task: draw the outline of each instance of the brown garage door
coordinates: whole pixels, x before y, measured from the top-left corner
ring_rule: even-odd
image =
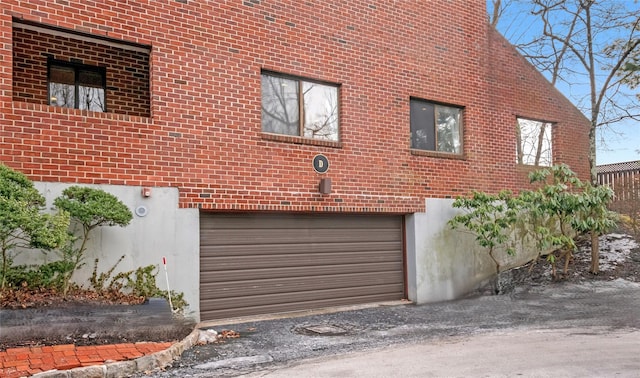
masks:
[[[259,214],[221,214],[201,213],[200,228],[200,300],[201,320],[205,320],[343,305],[402,299],[404,295],[402,220],[401,216]]]

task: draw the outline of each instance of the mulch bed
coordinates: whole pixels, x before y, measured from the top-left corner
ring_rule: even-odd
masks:
[[[568,273],[563,273],[564,260],[558,261],[557,266],[557,274],[555,278],[551,275],[552,270],[550,264],[542,259],[536,262],[531,262],[517,269],[514,275],[517,286],[540,285],[549,285],[562,282],[577,283],[587,280],[598,281],[609,281],[617,279],[622,279],[633,282],[640,282],[640,236],[631,229],[622,227],[611,233],[612,237],[606,236],[601,237],[600,247],[601,269],[597,275],[590,273],[591,255],[591,241],[585,238],[578,242],[578,251],[574,253],[574,258],[570,261]],[[636,246],[630,249],[630,253],[620,260],[607,263],[607,252],[602,250],[609,247],[607,240],[616,240],[620,235],[622,240],[635,241]],[[605,239],[604,244],[601,238]]]
[[[45,289],[9,288],[4,291],[0,296],[0,309],[22,309],[38,307],[62,307],[76,305],[81,303],[96,304],[100,305],[117,304],[133,305],[145,302],[145,297],[130,295],[115,291],[106,291],[99,293],[91,290],[81,289],[72,289],[65,297],[59,292],[55,290]]]

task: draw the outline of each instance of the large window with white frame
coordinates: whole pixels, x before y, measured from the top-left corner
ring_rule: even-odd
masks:
[[[517,139],[516,148],[517,163],[522,165],[541,166],[550,166],[553,164],[552,147],[552,123],[548,122],[517,117],[516,138]]]
[[[338,86],[274,73],[262,73],[261,78],[262,106],[262,131],[268,133],[295,136],[316,140],[333,141],[339,141],[339,121]]]

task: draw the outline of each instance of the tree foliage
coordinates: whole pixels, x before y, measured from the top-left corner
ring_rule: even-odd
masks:
[[[0,265],[1,270],[0,288],[4,289],[6,282],[6,275],[9,268],[12,264],[19,248],[36,248],[48,250],[58,247],[66,241],[66,233],[69,223],[69,215],[65,212],[60,212],[56,214],[49,214],[41,213],[45,205],[45,199],[35,188],[32,182],[23,174],[0,164],[0,247],[2,255]]]
[[[594,274],[599,274],[599,235],[603,234],[615,227],[616,214],[608,210],[608,205],[613,198],[614,194],[613,190],[607,186],[594,186],[587,182],[582,188],[582,195],[578,197],[576,208],[578,216],[572,218],[571,226],[578,232],[583,233],[589,233],[591,238],[591,266],[590,271]]]
[[[536,191],[522,191],[521,196],[528,205],[523,220],[531,224],[531,234],[536,242],[539,257],[542,251],[551,249],[555,252],[547,255],[547,260],[551,263],[554,277],[556,276],[556,261],[559,257],[564,259],[564,273],[567,273],[569,263],[573,257],[573,253],[577,247],[573,237],[575,232],[571,225],[576,212],[576,204],[581,193],[577,192],[582,184],[575,174],[565,165],[556,165],[552,167],[531,172],[529,176],[531,183],[541,185]]]
[[[627,58],[618,74],[622,82],[628,85],[633,89],[636,89],[640,87],[640,49],[635,49]],[[621,50],[628,49],[628,45],[637,45],[640,41],[640,36],[636,36],[627,40],[623,39],[617,39],[609,46],[608,53],[610,54],[614,54]],[[640,23],[637,22],[629,26],[630,30],[640,33]],[[636,93],[636,97],[640,100],[640,93]]]
[[[130,210],[117,197],[102,190],[87,187],[71,186],[63,191],[62,195],[54,200],[54,204],[57,208],[62,209],[70,214],[72,220],[82,227],[82,232],[80,236],[71,235],[71,240],[62,250],[62,259],[70,264],[70,268],[65,278],[64,295],[68,290],[71,276],[75,270],[82,266],[90,232],[94,229],[101,226],[125,226],[129,224],[133,216]],[[80,244],[77,248],[75,244],[79,240]]]
[[[496,273],[500,273],[501,265],[495,254],[496,248],[505,247],[508,254],[515,254],[514,249],[506,245],[510,238],[511,229],[517,219],[519,206],[510,191],[502,191],[497,195],[491,195],[486,193],[474,191],[470,198],[460,197],[453,202],[453,207],[463,209],[464,213],[454,217],[447,223],[453,228],[465,228],[476,236],[475,240],[482,247],[486,249],[496,268]]]
[[[128,225],[132,218],[132,213],[117,197],[100,189],[96,189],[87,187],[71,186],[63,191],[62,195],[54,200],[55,206],[68,212],[74,220],[78,221],[85,229],[91,230],[100,226],[124,226]]]
[[[547,259],[552,265],[554,278],[556,274],[556,259],[564,258],[564,273],[568,272],[568,265],[576,248],[575,237],[580,234],[590,234],[592,242],[592,257],[591,272],[597,274],[599,270],[598,236],[615,226],[615,215],[606,208],[614,195],[609,187],[599,187],[580,181],[567,165],[556,165],[551,167],[531,172],[529,177],[531,182],[539,185],[538,189],[523,191],[516,196],[507,191],[500,192],[497,196],[474,191],[469,198],[461,197],[455,200],[453,206],[464,210],[464,213],[456,216],[449,221],[451,228],[464,228],[474,234],[479,245],[487,250],[496,267],[496,272],[500,272],[500,263],[494,254],[496,247],[506,247],[507,253],[514,254],[513,241],[515,235],[519,233],[521,238],[532,240],[538,252],[538,258],[543,254],[547,254]]]

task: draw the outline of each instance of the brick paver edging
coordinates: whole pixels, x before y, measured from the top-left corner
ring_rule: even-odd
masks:
[[[0,358],[0,371],[3,377],[14,378],[29,376],[36,378],[75,378],[86,377],[107,378],[127,376],[140,371],[147,371],[168,366],[173,361],[181,356],[183,352],[197,343],[200,331],[196,328],[184,340],[174,343],[138,343],[77,347],[73,345],[62,345],[47,347],[14,348],[1,353],[12,356],[8,358]],[[54,366],[57,370],[41,371]],[[64,371],[66,362],[69,369]],[[10,360],[17,361],[6,364]]]

